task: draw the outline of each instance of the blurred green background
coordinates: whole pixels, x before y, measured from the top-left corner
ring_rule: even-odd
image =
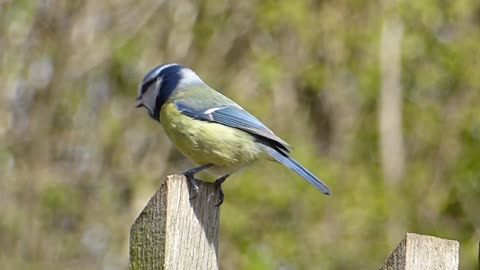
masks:
[[[134,108],[137,87],[146,71],[160,63],[177,62],[193,68],[205,81],[249,110],[294,147],[292,155],[325,181],[333,191],[332,197],[324,196],[289,170],[273,163],[261,163],[232,176],[225,184],[226,200],[221,209],[220,260],[222,269],[377,269],[407,231],[459,240],[461,245],[461,269],[475,269],[480,228],[480,0],[440,1],[372,1],[352,0],[244,1],[186,0],[144,1],[120,0],[52,1],[3,0],[0,4],[0,263],[2,269],[127,269],[129,226],[166,175],[181,171],[193,165],[173,149],[160,126],[149,118],[145,112]]]

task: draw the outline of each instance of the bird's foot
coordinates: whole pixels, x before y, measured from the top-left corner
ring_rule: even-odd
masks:
[[[223,203],[224,199],[224,192],[220,184],[219,186],[218,184],[217,188],[219,191],[219,201],[214,205],[217,207],[218,207]]]
[[[190,169],[184,172],[183,174],[189,181],[191,185],[193,191],[193,195],[189,198],[190,200],[195,199],[199,191],[199,186],[198,182],[199,180],[194,177],[195,174],[201,171],[209,168],[213,166],[213,164],[206,164],[201,166]]]
[[[217,204],[215,204],[216,207],[220,206],[223,203],[224,199],[224,192],[221,186],[224,181],[229,177],[229,174],[227,174],[217,179],[214,183],[215,187],[218,189],[219,193],[219,200]]]
[[[188,198],[191,200],[195,199],[197,197],[199,190],[199,185],[198,181],[201,181],[197,179],[192,175],[185,175],[189,181],[190,184],[192,188],[193,194]]]

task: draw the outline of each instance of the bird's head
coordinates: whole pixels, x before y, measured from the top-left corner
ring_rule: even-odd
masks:
[[[136,107],[144,107],[152,119],[159,121],[159,117],[161,108],[164,104],[174,92],[183,89],[187,86],[204,82],[190,69],[178,64],[172,63],[174,64],[166,64],[157,66],[148,72],[144,77],[138,89],[138,95],[136,99]]]

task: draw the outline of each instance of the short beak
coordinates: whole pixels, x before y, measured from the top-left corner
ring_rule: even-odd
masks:
[[[137,97],[136,100],[135,106],[138,108],[143,106],[142,97],[141,95]]]

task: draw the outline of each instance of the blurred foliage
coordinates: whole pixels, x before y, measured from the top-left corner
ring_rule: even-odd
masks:
[[[165,175],[181,171],[192,165],[174,150],[159,125],[133,106],[137,87],[144,73],[159,63],[177,62],[191,67],[212,86],[239,102],[294,146],[293,155],[327,183],[333,191],[333,196],[325,197],[285,168],[272,163],[253,166],[233,176],[225,183],[226,200],[222,207],[220,247],[221,269],[377,269],[406,232],[423,233],[461,241],[461,268],[473,270],[480,233],[480,53],[480,2],[475,0],[447,1],[423,1],[403,0],[387,6],[385,2],[341,0],[331,1],[218,1],[214,0],[142,1],[123,0],[99,1],[7,1],[0,1],[0,262],[2,269],[127,269],[129,226]],[[398,17],[403,29],[401,45],[402,128],[407,165],[401,180],[393,183],[383,176],[379,148],[378,107],[381,82],[384,78],[380,70],[379,52],[382,27],[391,16]]]

